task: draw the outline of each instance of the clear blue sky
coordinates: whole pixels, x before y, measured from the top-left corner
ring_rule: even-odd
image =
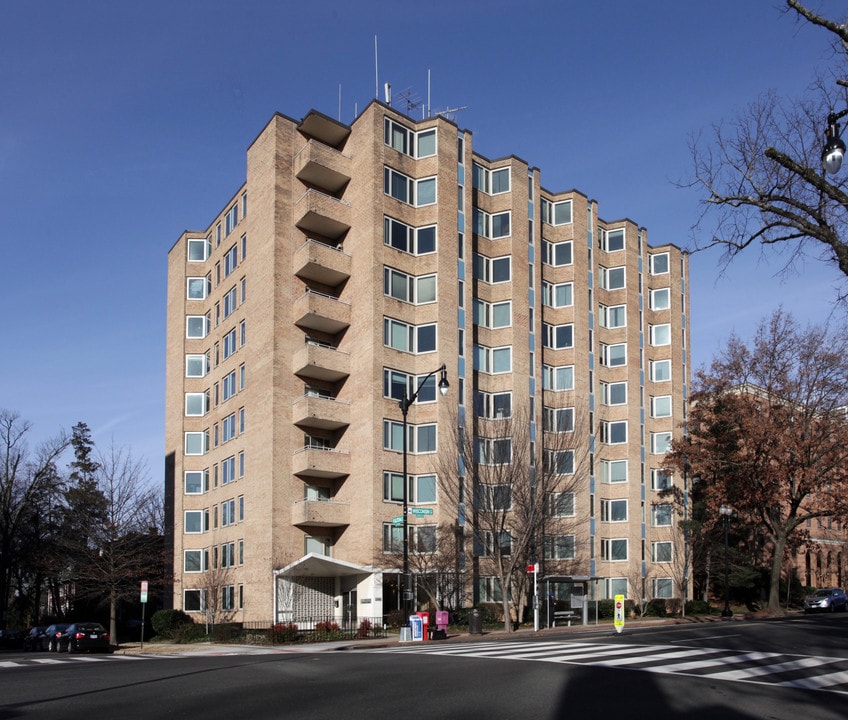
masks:
[[[797,22],[779,0],[591,0],[376,2],[201,1],[33,0],[5,4],[0,33],[0,172],[3,256],[0,289],[5,315],[0,376],[0,405],[33,422],[32,442],[85,420],[99,446],[127,446],[148,464],[152,480],[161,482],[163,459],[166,253],[184,229],[203,229],[244,180],[246,149],[275,111],[298,119],[313,107],[348,122],[375,96],[374,38],[378,38],[379,80],[426,100],[429,69],[433,110],[466,105],[455,122],[474,133],[474,149],[491,158],[513,153],[541,169],[544,186],[554,191],[576,188],[597,201],[604,220],[629,217],[647,228],[651,243],[688,245],[699,198],[673,184],[690,173],[689,136],[733,116],[766,89],[799,97],[818,69],[833,61],[827,32]],[[822,320],[831,309],[838,273],[810,261],[799,276],[782,281],[755,249],[720,277],[717,253],[694,254],[691,264],[691,337],[695,365],[706,364],[732,331],[749,338],[757,322],[781,303],[803,320]],[[846,5],[832,0],[808,0],[827,17],[840,18]]]

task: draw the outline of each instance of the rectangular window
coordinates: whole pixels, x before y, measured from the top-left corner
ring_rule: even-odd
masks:
[[[625,266],[611,268],[599,267],[600,288],[611,291],[625,288],[626,284],[625,279]]]
[[[236,523],[235,510],[236,506],[235,503],[235,499],[230,499],[221,503],[221,523],[222,527],[226,527]]]
[[[541,202],[541,209],[542,221],[551,225],[559,225],[570,224],[572,221],[572,200],[554,202],[542,197]]]
[[[436,252],[436,225],[415,228],[389,217],[384,217],[384,244],[406,253],[414,255],[422,255]]]
[[[221,567],[226,568],[233,567],[237,564],[236,559],[236,547],[235,542],[229,542],[221,545]]]
[[[511,347],[490,348],[482,345],[474,345],[474,370],[488,374],[497,374],[511,372]]]
[[[478,594],[481,602],[499,603],[503,603],[503,592],[500,578],[494,577],[480,577],[478,581]]]
[[[628,558],[628,540],[625,538],[618,538],[614,539],[601,539],[601,552],[602,560],[607,561],[626,561]]]
[[[658,432],[656,433],[651,433],[651,452],[655,454],[662,454],[666,453],[671,449],[672,433],[670,432]]]
[[[505,301],[497,303],[490,303],[480,300],[474,299],[474,305],[473,324],[491,329],[497,329],[511,326],[511,301]]]
[[[495,214],[490,214],[476,208],[473,210],[473,227],[476,234],[483,237],[494,240],[510,236],[511,232],[511,213],[507,211]]]
[[[661,469],[651,469],[651,489],[659,492],[671,489],[673,485],[672,478],[673,478],[672,474],[665,470]]]
[[[202,432],[185,432],[185,455],[202,455],[206,453],[208,449],[208,433],[204,431]]]
[[[407,425],[407,451],[412,454],[435,453],[436,449],[437,428],[435,423],[431,424]],[[383,449],[396,452],[403,452],[403,424],[400,422],[383,419]]]
[[[226,294],[223,299],[223,318],[225,319],[235,311],[237,307],[237,291],[234,285]]]
[[[607,367],[617,367],[626,365],[627,357],[626,343],[621,343],[610,345],[601,344],[601,363]]]
[[[542,326],[543,347],[550,349],[568,349],[574,347],[573,328],[573,324],[553,325],[544,322]]]
[[[575,558],[575,535],[544,535],[544,556],[546,560],[570,560]]]
[[[384,265],[384,294],[404,302],[415,304],[423,304],[436,302],[436,274],[432,274],[420,276],[412,276]]]
[[[197,534],[202,533],[208,530],[208,513],[204,510],[190,510],[184,512],[184,533],[189,534]]]
[[[417,390],[418,394],[416,400],[418,404],[436,401],[436,381],[435,376],[428,377],[424,375],[417,376],[384,367],[383,374],[383,396],[400,401],[405,398],[411,398]]]
[[[569,307],[573,305],[573,282],[555,284],[543,281],[542,288],[543,305],[554,308]]]
[[[186,321],[186,339],[204,339],[208,333],[209,327],[208,318],[204,315],[198,316],[187,316]]]
[[[601,249],[607,252],[613,252],[623,250],[625,246],[625,230],[622,228],[613,230],[599,229],[599,242]]]
[[[499,419],[506,419],[512,417],[511,406],[511,402],[512,396],[511,392],[495,393],[488,393],[481,391],[476,391],[475,396],[475,412],[477,417],[494,420]]]
[[[384,193],[400,201],[413,206],[418,207],[434,204],[437,197],[435,177],[431,177],[415,180],[389,167],[384,167]]]
[[[601,382],[601,403],[608,406],[623,405],[627,403],[627,382],[617,382],[613,383]]]
[[[476,253],[474,254],[473,269],[474,277],[479,280],[488,284],[493,284],[511,281],[511,256],[506,256],[491,258]]]
[[[236,202],[227,212],[225,219],[225,235],[229,235],[237,225],[238,219],[238,204]]]
[[[669,381],[671,378],[671,362],[670,358],[665,360],[650,361],[650,373],[651,381],[658,382]]]
[[[670,395],[664,396],[651,397],[651,417],[656,418],[662,418],[671,417],[672,413],[672,399]]]
[[[187,300],[203,300],[207,297],[209,289],[209,280],[205,277],[189,277],[187,280]]]
[[[237,268],[237,246],[233,245],[227,252],[224,257],[224,277],[228,276]]]
[[[226,485],[236,480],[236,475],[235,456],[230,456],[222,461],[221,466],[222,485]]]
[[[574,450],[545,450],[543,457],[544,471],[559,475],[574,474]]]
[[[543,407],[543,430],[546,432],[557,433],[572,432],[574,429],[574,408],[561,408]]]
[[[650,342],[652,346],[665,346],[671,344],[671,328],[669,324],[650,325]]]
[[[506,465],[511,462],[512,450],[512,438],[477,438],[475,444],[476,454],[475,461],[482,465]]]
[[[384,523],[382,527],[383,531],[382,536],[382,551],[388,553],[402,552],[404,543],[403,531],[404,529],[403,525],[395,525],[388,523]]]
[[[655,563],[670,563],[672,560],[672,543],[668,541],[663,541],[659,542],[651,542],[651,561]]]
[[[201,494],[208,490],[208,471],[184,471],[184,480],[185,494]]]
[[[436,348],[436,323],[417,326],[408,324],[384,316],[384,345],[400,351],[412,353],[421,353],[434,352]]]
[[[627,442],[627,421],[602,421],[600,428],[601,442],[607,444],[622,444]]]
[[[205,377],[208,371],[209,366],[208,357],[204,354],[188,354],[186,357],[186,377],[197,378]]]
[[[223,419],[221,424],[222,430],[222,443],[228,442],[236,437],[236,416],[234,412]]]
[[[660,289],[652,290],[650,293],[650,309],[655,311],[662,310],[666,310],[670,309],[670,288],[662,288]]]
[[[509,511],[512,507],[512,489],[510,484],[491,484],[477,483],[474,488],[474,507],[480,510],[491,512]]]
[[[653,527],[667,527],[672,525],[673,517],[673,506],[670,504],[661,504],[657,505],[653,505],[651,509],[651,523]]]
[[[626,313],[626,305],[611,306],[599,305],[599,323],[601,327],[612,329],[625,327],[627,318]]]
[[[235,353],[237,348],[236,337],[236,330],[234,328],[226,334],[223,339],[223,359],[225,360]]]
[[[605,484],[615,484],[627,482],[628,460],[601,460],[601,482]]]
[[[476,163],[473,163],[472,176],[472,187],[489,195],[510,192],[510,168],[506,167],[489,170]]]
[[[207,563],[208,559],[207,554],[204,550],[196,549],[184,550],[184,572],[189,573],[195,573],[207,571]]]
[[[236,371],[234,370],[224,376],[222,383],[222,398],[224,402],[235,395],[237,391],[236,380]]]
[[[671,599],[674,595],[674,586],[672,578],[652,578],[652,583],[653,597],[657,599]]]
[[[652,275],[665,274],[669,273],[669,253],[659,253],[650,255],[650,272]]]
[[[211,245],[208,240],[196,238],[198,239],[187,239],[187,262],[202,262],[207,261],[211,247]]]
[[[433,128],[416,132],[406,128],[386,116],[384,120],[384,140],[385,144],[402,153],[415,158],[421,158],[436,155],[436,129]]]
[[[221,608],[225,611],[231,611],[235,609],[235,589],[233,585],[226,585],[222,587],[221,598]]]
[[[601,499],[601,518],[602,522],[626,522],[628,519],[628,505],[626,499]]]
[[[554,391],[574,390],[574,367],[570,365],[568,366],[555,366],[543,365],[542,371],[543,385],[543,389]]]
[[[552,492],[547,494],[547,511],[549,517],[571,517],[575,516],[575,496],[573,492]]]
[[[572,252],[572,242],[570,241],[555,243],[543,239],[543,263],[555,267],[571,265],[573,261]]]
[[[207,393],[185,393],[185,416],[190,417],[197,417],[205,415],[208,410],[209,399]]]
[[[603,588],[604,598],[608,599],[612,599],[617,595],[623,595],[624,597],[628,597],[628,582],[626,578],[608,578],[603,580]]]

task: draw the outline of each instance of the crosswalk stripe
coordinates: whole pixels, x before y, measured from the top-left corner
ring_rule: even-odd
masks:
[[[774,674],[813,667],[817,667],[835,662],[835,658],[831,660],[822,658],[807,657],[776,664],[757,666],[744,669],[732,670],[710,674],[710,679],[720,679],[735,680],[746,679],[752,677]]]

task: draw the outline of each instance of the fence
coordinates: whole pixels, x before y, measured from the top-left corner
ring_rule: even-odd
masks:
[[[212,638],[218,642],[258,645],[271,645],[304,642],[314,642],[378,638],[386,638],[386,630],[382,617],[358,617],[354,623],[345,623],[335,618],[299,617],[297,622],[280,622],[276,623],[259,621],[218,624],[212,630]]]

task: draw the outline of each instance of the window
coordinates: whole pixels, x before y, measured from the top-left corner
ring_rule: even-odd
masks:
[[[601,249],[607,252],[611,252],[623,250],[625,246],[625,231],[623,228],[612,230],[599,229],[599,242]]]
[[[304,541],[304,550],[305,554],[313,553],[322,556],[329,556],[331,551],[331,543],[329,538],[320,536],[307,536]],[[402,527],[398,526],[398,529],[402,531]]]
[[[656,254],[650,255],[650,273],[654,275],[669,273],[669,253],[660,253]]]
[[[572,256],[572,242],[570,241],[555,243],[543,239],[543,262],[548,265],[556,267],[560,266],[571,265],[573,261]]]
[[[436,380],[434,375],[428,378],[424,375],[418,376],[387,368],[383,369],[383,396],[400,401],[413,396],[417,390],[418,394],[415,401],[419,403],[436,402]]]
[[[543,365],[542,371],[543,389],[548,390],[557,391],[574,390],[574,370],[573,366],[555,366]]]
[[[608,578],[603,580],[603,588],[604,598],[608,599],[612,599],[617,595],[621,595],[627,598],[628,590],[628,582],[626,578]]]
[[[432,453],[436,452],[436,424],[427,424],[417,425],[407,424],[407,452],[414,454]],[[403,452],[403,423],[384,419],[383,424],[383,449],[398,452]]]
[[[672,413],[672,400],[670,395],[651,397],[651,417],[656,418],[662,418],[671,417]]]
[[[185,455],[202,455],[206,453],[208,449],[208,436],[206,432],[185,432]]]
[[[225,319],[235,311],[237,307],[237,293],[236,288],[234,285],[226,294],[223,299],[223,317]]]
[[[226,568],[233,567],[237,564],[236,553],[236,547],[234,542],[229,542],[221,545],[221,568]]]
[[[489,195],[493,195],[508,192],[510,191],[510,168],[506,167],[489,170],[476,163],[473,163],[472,178],[472,182],[473,188],[477,189]]]
[[[223,419],[221,424],[222,430],[222,443],[228,442],[236,437],[236,416],[234,412]]]
[[[601,344],[601,363],[607,367],[617,367],[626,365],[627,358],[626,343],[621,343],[610,345]]]
[[[208,397],[207,393],[185,393],[185,415],[188,417],[205,415],[208,410]]]
[[[478,547],[478,551],[476,554],[487,557],[495,557],[495,535],[493,532],[484,530],[482,547]],[[500,554],[503,557],[511,556],[512,546],[512,538],[510,532],[506,531],[501,531],[498,535],[498,542],[497,546]]]
[[[409,547],[417,553],[434,553],[436,550],[436,526],[432,525],[413,525],[408,526],[409,538]]]
[[[651,381],[658,382],[669,381],[671,378],[671,362],[670,358],[665,360],[650,361],[650,373]]]
[[[432,504],[436,502],[436,495],[437,477],[433,474],[425,475],[407,475],[408,483],[408,489],[407,502],[415,504]],[[391,502],[403,502],[403,477],[402,473],[383,471],[383,500]]]
[[[384,523],[382,527],[382,552],[401,552],[404,544],[403,531],[403,525],[396,525]]]
[[[414,228],[392,218],[384,217],[384,244],[406,253],[414,255],[422,255],[436,252],[436,226],[427,226],[419,228]]]
[[[626,326],[626,305],[611,306],[599,305],[599,323],[601,327],[612,329],[618,328]]]
[[[655,311],[660,310],[668,310],[670,307],[670,288],[662,288],[660,289],[652,290],[650,293],[650,309]]]
[[[651,433],[651,452],[655,454],[663,454],[669,451],[671,446],[672,434],[671,432],[659,432],[657,433]]]
[[[574,408],[561,408],[543,407],[543,430],[546,432],[558,433],[571,432],[574,430]]]
[[[673,598],[674,586],[672,578],[652,578],[652,583],[653,597],[657,599],[668,599]]]
[[[503,603],[503,592],[500,578],[496,577],[480,577],[478,581],[478,594],[481,602],[499,603]]]
[[[550,349],[568,349],[574,347],[573,328],[573,324],[553,325],[546,323],[542,324],[543,347]]]
[[[186,377],[201,378],[207,374],[209,366],[208,357],[204,354],[188,354],[186,357]]]
[[[225,485],[235,481],[236,477],[235,472],[235,456],[230,456],[222,461],[221,465],[222,481],[222,485]]]
[[[625,288],[625,266],[610,268],[599,267],[600,284],[601,288],[607,290],[616,290]]]
[[[601,403],[609,406],[622,405],[627,403],[627,382],[617,382],[613,383],[601,382]]]
[[[208,471],[185,471],[184,476],[184,482],[185,494],[201,494],[208,490]]]
[[[186,321],[186,339],[204,339],[208,333],[208,321],[206,316],[201,315],[199,316],[187,316]]]
[[[475,278],[489,284],[494,284],[503,282],[507,282],[511,280],[511,256],[506,256],[491,258],[475,253],[473,263],[473,272]]]
[[[480,300],[474,299],[474,316],[473,321],[475,325],[495,329],[511,326],[511,301],[507,301],[496,303],[490,303]]]
[[[493,374],[506,373],[511,371],[511,347],[490,348],[485,346],[474,345],[474,370],[489,374]]]
[[[567,200],[563,201],[553,202],[545,198],[541,198],[541,209],[542,221],[551,225],[557,225],[570,224],[572,221],[572,200]]]
[[[544,535],[544,556],[546,560],[569,560],[575,558],[575,535]]]
[[[512,393],[508,392],[498,393],[488,393],[481,391],[476,391],[475,396],[475,412],[477,417],[489,419],[505,419],[512,417],[511,408]]]
[[[227,252],[224,257],[224,277],[226,277],[236,269],[237,265],[237,246],[233,245]]]
[[[389,267],[384,266],[384,294],[404,302],[415,304],[431,303],[436,301],[436,274],[417,276],[412,276]]]
[[[475,461],[482,465],[505,465],[511,463],[512,447],[512,438],[476,438],[475,445]]]
[[[673,506],[670,504],[661,504],[657,505],[653,505],[651,509],[651,523],[653,527],[667,527],[672,525],[673,517]]]
[[[544,471],[559,475],[574,474],[574,450],[545,450],[543,457]]]
[[[208,258],[210,247],[210,243],[205,239],[187,239],[187,258],[188,262],[205,262]]]
[[[615,484],[627,482],[627,460],[601,460],[601,482],[605,484]]]
[[[234,370],[224,376],[222,383],[222,400],[225,401],[229,399],[235,395],[237,391],[236,380],[236,371]]]
[[[607,444],[621,444],[627,442],[627,421],[602,421],[600,428],[601,442]]]
[[[223,337],[223,359],[225,360],[235,353],[237,348],[236,335],[236,330],[234,328]]]
[[[222,587],[221,596],[221,609],[225,611],[231,611],[235,609],[235,600],[234,585],[226,585]]]
[[[385,144],[400,152],[415,158],[429,157],[436,154],[436,129],[434,128],[417,132],[410,130],[387,117],[384,120],[384,140]]]
[[[625,538],[619,538],[615,539],[601,539],[601,552],[602,560],[607,561],[626,561],[628,558],[628,540]]]
[[[655,563],[668,563],[672,561],[672,542],[669,541],[651,542],[651,561]]]
[[[236,520],[236,508],[235,499],[230,499],[221,503],[221,521],[222,527],[226,527],[235,524]]]
[[[671,489],[673,485],[673,478],[672,474],[662,469],[651,469],[651,489],[655,491],[663,491]]]
[[[391,318],[384,317],[384,345],[400,351],[412,353],[424,353],[436,351],[436,323],[417,326],[407,324]]]
[[[208,530],[208,513],[204,510],[190,510],[184,512],[184,533],[189,534],[195,534],[204,532]]]
[[[510,484],[487,484],[479,483],[474,486],[474,506],[481,510],[493,512],[504,511],[510,510],[512,506],[511,498],[512,494]]]
[[[571,517],[575,516],[575,496],[573,492],[552,492],[547,494],[547,509],[549,517]]]
[[[573,283],[569,282],[565,283],[555,284],[543,281],[542,288],[542,296],[544,305],[552,308],[569,307],[573,305]]]
[[[650,325],[650,342],[652,346],[663,346],[671,344],[671,328],[669,324]]]
[[[436,178],[432,177],[415,180],[389,167],[384,167],[384,193],[404,203],[418,207],[434,204],[436,200]]]
[[[601,499],[601,518],[602,522],[626,522],[628,518],[628,507],[626,499],[613,499],[611,500]]]
[[[203,300],[207,297],[209,289],[209,281],[204,277],[189,277],[187,280],[187,300]]]
[[[492,214],[487,213],[479,209],[475,208],[473,212],[473,222],[474,232],[479,235],[491,239],[498,239],[510,236],[511,232],[511,211],[505,211],[500,213]]]
[[[207,570],[208,557],[205,551],[197,549],[198,550],[184,550],[184,572],[189,573],[203,572]]]
[[[236,202],[227,212],[225,218],[225,235],[230,234],[237,224],[238,220],[238,204]]]

